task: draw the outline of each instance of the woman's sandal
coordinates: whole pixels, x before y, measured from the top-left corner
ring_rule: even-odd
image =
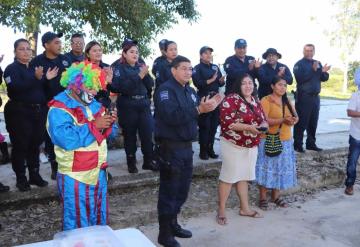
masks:
[[[224,216],[219,216],[219,214],[217,214],[216,217],[216,222],[220,225],[226,225],[227,223],[227,218]]]
[[[268,210],[269,204],[268,206],[268,201],[264,199],[265,200],[260,200],[259,203],[259,208],[264,211]]]
[[[288,205],[284,200],[279,197],[279,198],[276,199],[272,202],[275,203],[278,207],[287,208],[288,206]]]
[[[263,218],[263,216],[261,214],[254,210],[253,213],[249,214],[241,214],[243,213],[239,212],[239,215],[242,216],[254,218]]]

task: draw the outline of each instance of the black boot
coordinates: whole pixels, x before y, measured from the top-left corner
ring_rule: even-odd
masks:
[[[159,166],[156,161],[150,158],[146,157],[144,157],[144,160],[142,168],[144,170],[160,171],[159,170]]]
[[[138,170],[136,166],[136,157],[133,155],[130,155],[128,156],[127,157],[128,172],[130,173],[138,173]]]
[[[171,224],[172,215],[160,215],[159,218],[159,230],[158,243],[164,246],[165,247],[180,247],[180,244],[175,240],[172,229]]]
[[[52,180],[56,180],[58,168],[58,163],[55,161],[51,161],[51,178]]]
[[[214,143],[210,143],[208,146],[208,156],[213,159],[216,159],[220,156],[218,155],[214,152],[214,151],[213,147]]]
[[[17,181],[16,186],[19,190],[19,191],[23,192],[31,190],[30,184],[29,183],[25,175],[17,175]]]
[[[0,164],[6,164],[10,162],[10,155],[9,155],[7,142],[3,141],[5,142],[0,143],[0,150],[2,154],[2,158],[0,162]]]
[[[200,159],[204,160],[208,160],[209,158],[208,153],[208,149],[207,145],[201,144],[200,145],[200,151],[199,155]]]
[[[0,184],[0,193],[8,192],[10,189],[10,187],[8,186],[6,186],[1,183]]]
[[[44,187],[48,185],[48,182],[42,179],[42,178],[39,173],[39,168],[36,168],[29,171],[29,184],[38,186],[39,187]]]
[[[177,216],[173,217],[173,218],[171,222],[171,225],[174,236],[181,238],[191,238],[192,236],[192,235],[191,231],[184,229],[179,225],[177,220]]]

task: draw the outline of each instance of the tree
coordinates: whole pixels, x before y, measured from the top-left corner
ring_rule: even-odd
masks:
[[[336,23],[332,29],[326,32],[330,38],[330,42],[332,46],[339,47],[341,51],[340,58],[342,60],[344,68],[343,67],[344,79],[342,90],[345,94],[348,87],[348,79],[349,61],[350,57],[353,52],[356,45],[359,45],[360,29],[360,0],[334,0],[333,3],[336,7],[339,10],[337,14],[333,16]]]
[[[191,22],[196,21],[199,15],[195,8],[194,0],[96,0],[0,0],[0,24],[13,28],[15,32],[17,31],[24,32],[36,47],[37,40],[41,25],[47,26],[51,26],[55,32],[62,32],[68,40],[73,32],[84,32],[86,27],[91,27],[90,37],[95,39],[101,43],[106,53],[120,50],[121,43],[124,38],[132,38],[138,40],[140,45],[140,50],[145,58],[151,53],[148,45],[157,35],[163,32],[177,22],[178,17],[183,18]]]

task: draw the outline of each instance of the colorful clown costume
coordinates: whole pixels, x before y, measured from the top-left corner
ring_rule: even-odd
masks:
[[[63,210],[63,230],[68,230],[95,225],[106,225],[108,220],[107,179],[106,169],[107,151],[106,139],[111,133],[112,127],[102,130],[97,130],[94,119],[105,114],[105,108],[94,99],[88,104],[84,104],[77,99],[73,98],[72,91],[76,82],[76,87],[81,88],[85,86],[82,82],[89,78],[82,68],[89,68],[93,65],[82,64],[76,65],[74,64],[63,74],[62,81],[65,77],[68,82],[62,83],[68,89],[54,97],[49,103],[49,109],[47,123],[47,129],[50,136],[55,147],[56,161],[59,163],[57,177],[58,190]],[[91,83],[84,88],[88,89],[94,89],[93,85],[99,82],[95,80],[95,83]],[[90,73],[90,77],[101,78],[95,73]],[[73,78],[68,80],[70,72],[73,74]]]

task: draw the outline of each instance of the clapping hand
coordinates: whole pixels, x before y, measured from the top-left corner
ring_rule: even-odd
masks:
[[[207,80],[207,84],[211,84],[212,83],[216,80],[218,73],[217,71],[216,71],[213,76],[209,79]]]
[[[316,61],[314,61],[312,66],[314,71],[318,71],[317,70],[319,66],[319,62],[315,60]]]
[[[37,66],[39,67],[35,67],[35,75],[36,79],[41,80],[43,75],[43,67],[41,66]]]
[[[205,113],[213,111],[219,105],[223,99],[223,96],[219,95],[221,94],[217,94],[210,98],[210,96],[204,97],[201,100],[198,108],[200,113]]]
[[[222,76],[219,80],[220,83],[223,84],[225,83],[225,76]]]
[[[110,84],[112,83],[113,75],[113,71],[111,67],[107,67],[105,68],[104,69],[104,70],[106,74],[106,81],[109,85]]]
[[[278,76],[281,77],[285,74],[285,66],[284,68],[283,66],[279,68]]]
[[[329,65],[325,64],[322,68],[322,72],[327,72],[331,69],[331,65]]]
[[[148,73],[149,71],[149,66],[145,65],[142,65],[140,68],[139,76],[141,77],[142,80]]]
[[[49,80],[50,80],[54,78],[58,75],[59,68],[57,67],[53,67],[55,68],[50,69],[52,68],[48,68],[47,72],[46,73],[46,79]]]

